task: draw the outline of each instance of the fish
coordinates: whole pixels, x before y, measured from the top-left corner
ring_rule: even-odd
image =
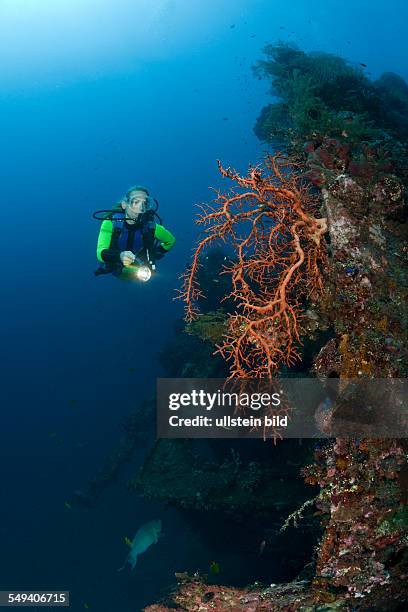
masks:
[[[72,506],[67,500],[66,502],[65,500],[64,505],[66,509],[71,509],[72,507]]]
[[[157,543],[159,536],[160,536],[162,524],[160,518],[146,523],[139,528],[133,540],[125,543],[129,544],[130,550],[124,564],[118,571],[123,571],[128,563],[133,571],[137,562],[138,556],[144,552],[153,544]]]
[[[220,572],[220,568],[219,564],[215,561],[212,561],[210,564],[210,572],[214,575],[218,575]]]
[[[365,68],[367,67],[367,64],[360,62],[360,65]]]
[[[124,542],[127,546],[131,547],[132,545],[132,540],[126,536],[124,538]]]

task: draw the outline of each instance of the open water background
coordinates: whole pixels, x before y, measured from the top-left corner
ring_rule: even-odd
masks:
[[[403,0],[293,0],[289,3],[270,0],[132,0],[42,0],[1,0],[0,9],[0,199],[2,217],[0,331],[1,342],[0,449],[0,589],[70,589],[73,612],[88,608],[100,612],[136,612],[165,593],[176,571],[207,571],[216,551],[176,511],[166,511],[127,492],[123,482],[108,490],[94,509],[67,508],[65,502],[95,474],[120,437],[120,422],[143,398],[152,396],[156,377],[162,373],[156,358],[181,313],[181,304],[171,301],[194,242],[194,204],[212,199],[209,187],[221,187],[215,159],[244,171],[262,158],[263,148],[252,132],[257,115],[269,99],[267,82],[254,79],[251,69],[266,42],[294,41],[303,49],[338,53],[357,64],[364,62],[374,79],[384,71],[395,71],[406,79],[408,4]],[[157,277],[145,286],[126,284],[109,277],[93,277],[98,224],[90,218],[93,210],[109,207],[134,183],[145,184],[158,199],[165,225],[177,236],[177,247],[161,264]],[[127,551],[122,537],[132,535],[143,522],[161,517],[165,536],[141,558],[134,573],[116,573]],[[230,554],[227,547],[219,561],[225,578],[243,582],[250,573],[248,555]],[[132,475],[143,457],[141,452],[135,458]],[[270,567],[271,582],[276,568]]]

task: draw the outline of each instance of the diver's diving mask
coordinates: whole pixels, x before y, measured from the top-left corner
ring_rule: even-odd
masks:
[[[127,206],[131,211],[137,214],[141,214],[145,212],[147,208],[147,197],[139,196],[135,196],[133,197],[128,199]]]
[[[135,221],[138,217],[146,212],[148,205],[148,198],[143,196],[135,196],[128,199],[126,203],[126,217]]]

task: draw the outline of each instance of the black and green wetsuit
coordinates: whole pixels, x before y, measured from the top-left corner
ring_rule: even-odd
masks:
[[[97,260],[105,265],[106,269],[123,280],[134,278],[134,271],[133,266],[125,267],[121,265],[120,253],[127,250],[132,251],[138,258],[148,248],[154,259],[160,258],[174,246],[176,240],[172,233],[163,226],[153,221],[141,224],[137,223],[131,225],[124,221],[122,215],[113,215],[111,219],[106,219],[102,222],[97,243]]]

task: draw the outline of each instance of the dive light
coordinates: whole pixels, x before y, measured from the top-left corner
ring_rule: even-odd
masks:
[[[156,269],[154,261],[151,257],[148,249],[146,249],[146,256],[147,264],[136,257],[136,261],[135,259],[136,269],[135,274],[137,279],[143,282],[149,281],[152,275],[152,272]]]
[[[137,279],[143,282],[145,282],[149,281],[152,275],[152,272],[149,266],[143,265],[141,265],[136,268],[136,270],[135,274]]]

